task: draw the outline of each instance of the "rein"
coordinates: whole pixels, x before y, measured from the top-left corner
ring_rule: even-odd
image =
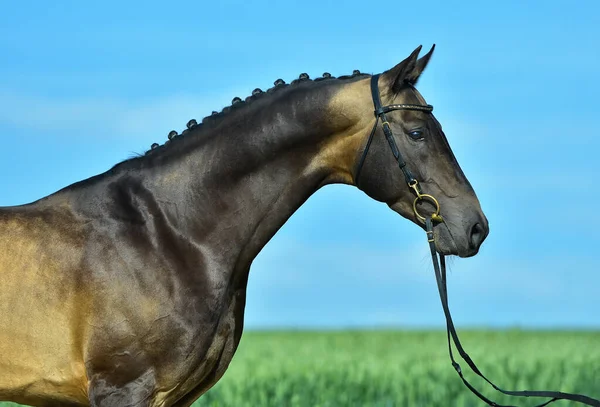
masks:
[[[583,395],[552,391],[509,391],[501,389],[484,376],[462,346],[455,329],[448,305],[446,278],[446,265],[444,255],[438,254],[436,249],[433,229],[434,223],[441,223],[445,222],[440,213],[440,206],[437,200],[431,195],[423,194],[420,185],[406,166],[405,162],[400,153],[387,120],[385,113],[396,110],[416,110],[431,113],[434,107],[429,105],[395,104],[382,107],[379,92],[378,83],[379,75],[372,75],[371,80],[371,90],[375,111],[376,120],[358,164],[355,179],[356,184],[372,141],[380,118],[381,118],[383,131],[394,156],[405,177],[406,182],[416,195],[413,205],[414,212],[418,219],[424,222],[440,297],[447,324],[447,335],[449,355],[452,365],[467,388],[488,405],[495,407],[516,407],[512,406],[497,404],[484,396],[465,379],[461,368],[454,358],[452,350],[451,338],[461,357],[468,365],[472,371],[489,383],[494,389],[504,394],[512,396],[535,397],[548,397],[552,399],[534,407],[542,407],[561,399],[569,400],[595,407],[600,407],[600,400]],[[423,216],[416,207],[419,201],[428,201],[436,207],[431,215]]]

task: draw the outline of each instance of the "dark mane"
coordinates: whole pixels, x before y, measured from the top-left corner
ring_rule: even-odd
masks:
[[[298,79],[293,80],[290,84],[285,83],[282,79],[277,79],[274,83],[273,87],[263,91],[259,88],[254,89],[251,94],[243,100],[237,96],[232,100],[232,104],[223,108],[221,112],[213,111],[211,115],[204,117],[199,124],[195,119],[191,119],[186,125],[186,127],[180,134],[175,130],[171,130],[168,134],[168,140],[162,145],[157,143],[153,143],[150,149],[143,154],[137,154],[114,165],[111,170],[115,169],[126,163],[134,161],[143,160],[147,157],[159,154],[170,148],[177,145],[189,137],[195,137],[215,127],[231,116],[229,113],[242,109],[248,109],[255,105],[253,102],[267,98],[274,94],[280,95],[283,91],[288,91],[295,88],[299,85],[311,86],[324,81],[352,81],[370,77],[370,75],[362,73],[358,70],[354,70],[352,75],[344,75],[337,78],[326,72],[320,78],[310,79],[308,74],[304,73],[300,74]]]

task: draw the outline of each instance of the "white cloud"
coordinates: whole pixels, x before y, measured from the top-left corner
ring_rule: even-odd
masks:
[[[76,128],[85,124],[90,125],[96,125],[103,122],[107,116],[113,118],[121,114],[125,107],[122,103],[114,100],[59,100],[38,95],[34,96],[25,95],[15,92],[0,91],[0,122],[17,127],[39,130],[48,128],[62,130],[66,130]]]
[[[228,105],[229,95],[236,92],[223,92],[223,96],[200,96],[196,94],[176,94],[140,100],[112,98],[60,98],[28,94],[7,90],[0,90],[0,124],[31,130],[50,130],[61,131],[64,136],[82,128],[93,129],[105,137],[112,135],[119,138],[123,136],[145,138],[162,131],[166,134],[172,129],[183,131],[186,122],[193,118],[199,121],[213,110],[219,110],[224,106]]]

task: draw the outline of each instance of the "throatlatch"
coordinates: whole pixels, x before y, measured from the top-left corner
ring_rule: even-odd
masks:
[[[444,219],[440,214],[440,206],[437,200],[431,195],[423,193],[420,185],[408,168],[397,146],[385,113],[394,110],[416,110],[430,113],[434,110],[432,105],[395,104],[382,107],[379,92],[378,83],[379,75],[372,75],[371,80],[371,89],[376,120],[358,164],[354,181],[357,182],[367,154],[372,142],[380,117],[382,121],[383,132],[399,167],[403,173],[408,186],[416,195],[413,205],[413,209],[417,218],[424,222],[439,293],[447,324],[447,335],[449,355],[452,365],[467,388],[487,404],[494,407],[516,407],[497,404],[484,396],[469,383],[464,376],[461,368],[453,356],[451,338],[463,360],[467,363],[471,370],[486,381],[496,390],[504,394],[512,396],[537,397],[548,397],[552,399],[534,407],[542,407],[561,399],[569,400],[595,407],[600,407],[600,400],[583,395],[551,391],[509,391],[501,389],[484,376],[464,349],[457,335],[449,309],[448,302],[446,279],[446,267],[444,255],[438,254],[435,246],[434,229],[434,223],[443,223]],[[428,201],[434,205],[434,213],[425,216],[418,211],[417,204],[421,201]]]

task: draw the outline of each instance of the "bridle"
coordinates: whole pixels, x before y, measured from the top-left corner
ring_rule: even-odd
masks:
[[[355,180],[357,185],[359,176],[376,131],[380,117],[384,135],[398,164],[404,175],[407,185],[416,195],[413,205],[415,216],[424,223],[432,258],[438,289],[447,324],[447,335],[449,355],[452,365],[468,389],[490,406],[501,407],[516,407],[497,404],[484,396],[471,385],[465,378],[461,368],[454,358],[452,350],[451,338],[463,360],[468,364],[472,371],[482,378],[498,391],[507,395],[530,397],[548,397],[552,399],[534,407],[542,407],[561,399],[569,400],[595,407],[600,407],[600,400],[578,394],[550,391],[507,391],[498,387],[484,376],[464,349],[459,339],[449,310],[446,281],[446,267],[444,255],[438,254],[436,249],[433,228],[434,223],[443,223],[444,220],[440,214],[440,206],[437,200],[431,195],[422,193],[421,186],[407,167],[394,139],[386,113],[395,110],[416,110],[430,113],[434,110],[432,105],[396,104],[381,106],[378,83],[379,75],[372,75],[371,80],[371,90],[376,120],[357,166]],[[424,216],[417,210],[417,204],[421,201],[428,201],[436,207],[432,214]]]
[[[371,78],[371,90],[375,111],[376,120],[370,134],[358,164],[355,177],[355,183],[357,183],[368,152],[375,134],[379,120],[381,117],[383,131],[393,154],[398,164],[404,175],[406,183],[416,193],[416,197],[413,203],[413,209],[417,217],[424,222],[425,218],[419,212],[416,205],[419,201],[424,200],[429,201],[435,205],[435,211],[431,216],[434,221],[439,222],[444,221],[439,214],[440,208],[438,201],[432,196],[427,194],[423,194],[420,185],[407,167],[394,139],[389,123],[386,117],[386,113],[395,110],[412,110],[421,111],[429,113],[433,112],[433,106],[429,105],[403,104],[394,104],[386,106],[381,106],[378,84],[379,75],[373,75]]]

